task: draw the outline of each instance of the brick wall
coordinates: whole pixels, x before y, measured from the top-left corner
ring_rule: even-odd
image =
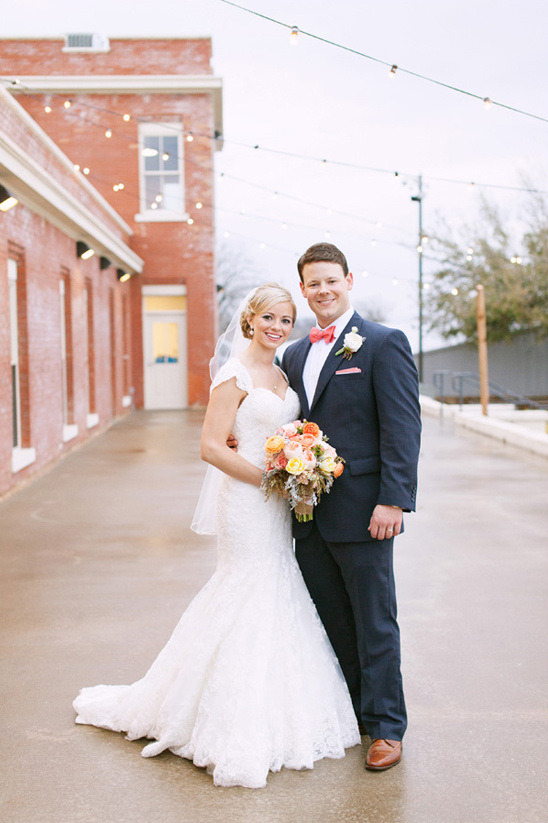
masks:
[[[146,262],[142,276],[128,284],[131,295],[130,345],[133,366],[131,377],[137,407],[143,406],[143,360],[140,286],[144,284],[183,284],[187,286],[188,372],[188,405],[206,404],[209,390],[208,361],[212,354],[217,333],[214,246],[213,178],[214,126],[212,99],[208,94],[152,94],[71,94],[71,109],[63,109],[63,99],[49,94],[26,96],[20,93],[16,99],[74,163],[90,169],[89,180],[135,231],[128,245]],[[0,73],[9,76],[39,75],[210,74],[211,43],[208,39],[184,40],[131,40],[117,39],[110,42],[111,50],[107,53],[63,53],[64,40],[30,40],[2,41]],[[192,131],[194,141],[184,143],[185,160],[184,164],[186,209],[195,222],[192,226],[182,222],[135,222],[134,217],[139,210],[138,125],[139,119],[182,123],[186,132]],[[119,116],[106,114],[104,110],[132,116],[127,123]],[[124,182],[123,191],[113,192],[113,185]],[[112,138],[105,138],[106,129],[112,129]],[[43,109],[47,103],[53,108],[49,114]],[[197,201],[205,205],[200,211],[195,208]]]
[[[92,281],[95,353],[92,365],[96,384],[96,411],[99,416],[99,428],[104,428],[115,416],[123,414],[122,299],[125,284],[119,284],[114,268],[100,271],[97,256],[85,262],[76,258],[74,240],[22,205],[0,216],[0,494],[42,468],[76,443],[81,442],[90,435],[87,425],[87,386],[84,307],[83,292],[86,278]],[[15,475],[11,474],[12,422],[7,262],[10,256],[18,259],[20,365],[23,435],[22,446],[36,448],[36,461]],[[62,373],[61,362],[61,326],[59,284],[62,277],[67,281],[67,297],[70,301],[67,332],[71,361],[67,376],[72,385],[72,423],[78,425],[78,437],[67,443],[63,442]],[[114,305],[113,324],[116,347],[111,353],[110,300]],[[116,377],[111,377],[113,364]]]

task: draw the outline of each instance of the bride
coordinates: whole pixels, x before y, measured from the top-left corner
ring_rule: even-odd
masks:
[[[267,502],[261,489],[265,439],[280,426],[299,417],[299,401],[282,371],[273,363],[277,348],[288,339],[297,313],[289,292],[275,283],[259,287],[247,298],[236,325],[235,339],[226,362],[217,369],[227,339],[223,340],[212,363],[215,373],[201,439],[202,458],[211,465],[193,527],[199,532],[211,532],[215,523],[218,536],[218,562],[215,573],[189,605],[168,642],[143,678],[132,685],[84,687],[74,702],[77,722],[125,732],[128,739],[153,739],[142,751],[144,757],[154,756],[167,749],[207,769],[217,786],[265,787],[268,771],[311,768],[318,758],[343,758],[345,748],[360,743],[358,727],[345,681],[294,558],[288,501],[272,495]],[[230,432],[238,439],[238,453],[226,446]]]

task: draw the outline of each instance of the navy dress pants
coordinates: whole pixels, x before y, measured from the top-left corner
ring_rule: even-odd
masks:
[[[307,586],[339,661],[348,686],[357,718],[372,739],[401,740],[406,730],[407,720],[400,665],[400,639],[393,568],[393,540],[357,542],[328,542],[323,539],[314,520],[311,531],[307,537],[296,540],[296,556]]]

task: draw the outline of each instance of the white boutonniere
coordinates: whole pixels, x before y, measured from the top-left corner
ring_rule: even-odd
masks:
[[[340,350],[336,352],[335,357],[343,354],[344,358],[350,360],[353,354],[357,352],[361,347],[366,338],[358,334],[358,327],[352,327],[351,332],[347,333],[344,338],[344,345]]]

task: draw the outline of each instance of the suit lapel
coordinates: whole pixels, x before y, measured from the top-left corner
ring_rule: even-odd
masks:
[[[314,406],[319,399],[327,384],[341,362],[342,355],[336,357],[336,352],[340,350],[343,345],[345,334],[349,332],[354,325],[361,325],[361,316],[355,312],[342,332],[334,343],[322,369],[319,376],[313,400],[310,409],[311,412]]]

